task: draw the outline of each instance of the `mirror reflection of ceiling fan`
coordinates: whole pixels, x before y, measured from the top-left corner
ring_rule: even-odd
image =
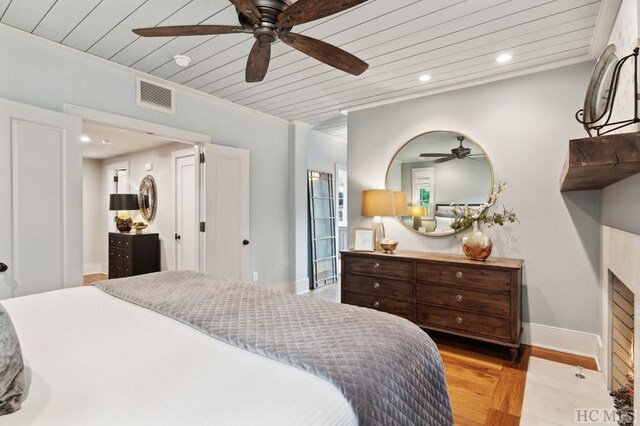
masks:
[[[368,0],[299,0],[293,4],[290,0],[228,0],[236,7],[240,25],[194,25],[155,27],[135,29],[132,31],[141,37],[165,37],[230,34],[252,34],[256,40],[249,55],[245,75],[247,82],[260,82],[265,78],[271,58],[271,45],[279,39],[289,46],[328,65],[356,76],[361,74],[368,68],[368,64],[348,52],[317,39],[291,32],[294,26],[326,17],[344,11],[367,1]]]
[[[479,157],[484,157],[484,154],[471,154],[472,150],[469,148],[463,146],[464,136],[458,136],[457,139],[459,142],[459,147],[453,148],[449,154],[443,153],[422,153],[418,156],[424,158],[438,157],[442,157],[435,160],[434,159],[434,163],[442,163],[456,159],[463,159],[468,158],[473,159]]]

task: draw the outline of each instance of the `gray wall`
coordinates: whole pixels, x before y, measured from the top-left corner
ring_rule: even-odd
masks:
[[[215,144],[244,148],[251,150],[251,271],[258,271],[262,283],[281,284],[289,281],[289,263],[288,250],[290,219],[287,207],[289,195],[288,122],[221,100],[180,89],[176,90],[177,114],[171,115],[137,107],[135,103],[135,72],[73,50],[13,30],[0,24],[0,57],[12,59],[0,61],[0,97],[61,112],[65,103],[72,104],[210,135]]]
[[[497,180],[506,180],[509,186],[498,202],[517,211],[521,223],[489,231],[494,241],[495,255],[525,259],[523,308],[525,321],[534,323],[599,334],[600,330],[599,252],[600,196],[598,192],[578,192],[562,195],[559,191],[559,179],[570,139],[583,136],[584,131],[574,118],[574,114],[581,106],[593,63],[584,63],[572,66],[437,95],[350,113],[348,153],[349,169],[349,229],[369,225],[370,220],[360,217],[361,194],[364,189],[384,187],[387,167],[395,152],[415,135],[428,131],[446,129],[465,133],[484,148],[493,165]],[[394,219],[386,219],[387,235],[400,241],[400,249],[409,249],[461,253],[460,240],[453,237],[424,237],[405,229]]]

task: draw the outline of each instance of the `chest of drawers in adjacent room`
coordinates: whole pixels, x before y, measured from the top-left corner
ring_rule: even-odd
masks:
[[[399,251],[394,254],[370,253],[343,251],[342,256],[342,302],[383,311],[403,317],[425,328],[490,342],[517,349],[520,343],[521,329],[521,301],[522,259],[490,258],[484,262],[471,261],[462,256],[438,253]]]
[[[109,233],[108,239],[109,279],[126,277],[160,271],[160,246],[158,234],[129,234]]]

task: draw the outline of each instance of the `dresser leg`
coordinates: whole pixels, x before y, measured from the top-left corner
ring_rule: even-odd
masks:
[[[518,359],[519,348],[510,348],[511,360],[511,364],[516,366]]]

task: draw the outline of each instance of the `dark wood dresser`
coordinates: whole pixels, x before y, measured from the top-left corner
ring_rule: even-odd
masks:
[[[109,279],[116,278],[126,277],[160,271],[160,249],[159,234],[155,233],[145,234],[131,234],[109,233],[108,243],[109,261]]]
[[[342,251],[342,281],[341,302],[384,311],[406,318],[421,327],[489,342],[509,347],[513,363],[517,358],[522,328],[521,319],[521,289],[523,260],[492,257],[483,262],[473,261],[459,255],[441,253],[397,251],[393,254]]]

